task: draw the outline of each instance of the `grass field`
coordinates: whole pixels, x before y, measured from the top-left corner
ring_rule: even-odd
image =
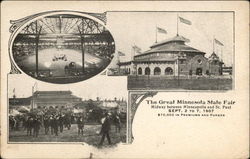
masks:
[[[45,135],[44,129],[43,126],[40,130],[39,135],[37,138],[32,136],[27,136],[26,131],[27,130],[14,131],[10,131],[9,138],[9,142],[85,142],[91,145],[93,145],[97,146],[101,139],[101,135],[98,134],[101,128],[101,125],[85,125],[84,128],[84,132],[83,136],[79,135],[78,134],[77,125],[73,123],[70,130],[64,128],[63,132],[58,135],[59,136],[51,135],[52,134]],[[126,126],[122,124],[121,133],[115,132],[115,126],[112,125],[110,135],[112,144],[114,145],[120,142],[126,142]],[[106,138],[103,145],[107,145],[108,143]]]

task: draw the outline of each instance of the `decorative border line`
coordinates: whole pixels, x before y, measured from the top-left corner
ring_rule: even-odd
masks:
[[[132,129],[133,120],[137,109],[141,102],[148,97],[152,97],[156,95],[159,92],[155,91],[129,91],[128,95],[128,101],[127,118],[127,143],[131,144],[134,138],[133,136]]]

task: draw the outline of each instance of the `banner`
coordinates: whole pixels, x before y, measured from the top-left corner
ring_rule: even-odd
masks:
[[[141,53],[141,48],[135,45],[131,47],[133,48],[133,50],[137,53]]]
[[[118,51],[118,55],[121,56],[125,56],[125,53],[124,53],[120,51]]]
[[[160,33],[167,34],[167,31],[165,29],[157,27],[157,31]]]
[[[179,21],[188,25],[192,25],[192,22],[188,20],[181,17],[178,18],[181,20]]]
[[[220,45],[223,46],[224,46],[223,43],[222,44],[219,40],[215,39],[214,38],[215,43]]]

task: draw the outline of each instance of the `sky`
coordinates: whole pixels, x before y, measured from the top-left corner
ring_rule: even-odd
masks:
[[[126,56],[120,57],[120,61],[127,61],[131,60],[132,46],[135,45],[139,46],[142,50],[142,52],[148,50],[150,46],[154,44],[156,40],[156,26],[164,29],[168,32],[165,34],[157,33],[157,42],[176,36],[177,30],[177,14],[181,17],[186,19],[192,22],[192,25],[187,25],[183,23],[179,22],[179,34],[191,40],[186,44],[197,49],[206,53],[205,57],[209,57],[213,51],[213,39],[215,38],[224,44],[224,46],[215,45],[215,51],[220,58],[222,58],[226,65],[232,66],[233,56],[233,12],[107,12],[107,27],[113,36],[115,40],[116,48],[117,51],[120,51],[126,54]]]
[[[113,77],[101,75],[98,75],[93,78],[89,79],[85,81],[79,82],[72,84],[56,84],[48,83],[37,80],[34,79],[24,74],[20,74],[14,75],[16,74],[8,75],[8,96],[12,98],[15,91],[16,98],[29,97],[32,95],[32,86],[34,86],[35,84],[34,90],[43,91],[64,91],[68,90],[72,91],[72,94],[87,100],[90,99],[96,99],[96,97],[100,97],[100,99],[114,99],[115,97],[118,99],[127,99],[128,92],[127,91],[127,79],[125,76]],[[15,90],[13,93],[14,88]]]

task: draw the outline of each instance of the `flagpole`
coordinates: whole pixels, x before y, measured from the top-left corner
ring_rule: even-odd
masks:
[[[177,37],[179,34],[179,15],[177,13]]]
[[[157,24],[155,30],[156,28],[156,39],[155,43],[157,43]]]
[[[133,48],[133,59],[134,61],[134,57],[136,53],[135,48],[136,45],[134,43]]]
[[[134,50],[132,45],[131,50],[131,61],[133,61],[133,50]]]
[[[215,53],[214,46],[214,35],[213,38],[213,53]]]

